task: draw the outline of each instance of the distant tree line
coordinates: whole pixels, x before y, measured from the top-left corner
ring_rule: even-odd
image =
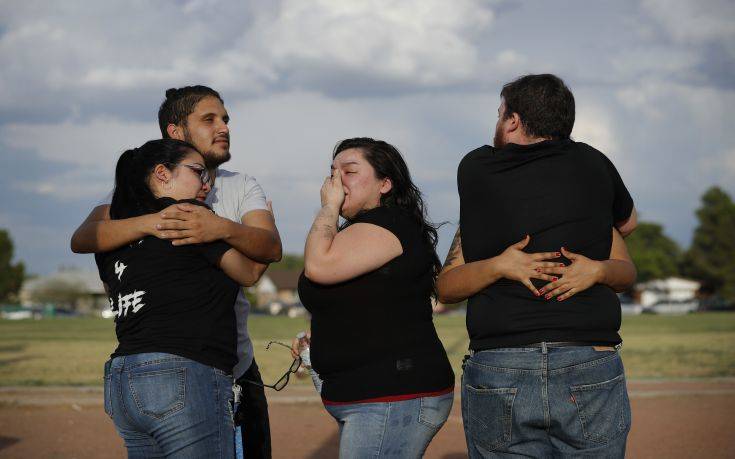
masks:
[[[716,294],[729,301],[735,301],[735,204],[727,193],[718,187],[712,187],[703,194],[700,207],[696,211],[698,222],[691,245],[687,250],[683,250],[677,243],[664,234],[663,228],[659,223],[641,222],[635,232],[625,240],[638,271],[638,282],[674,276],[687,277],[701,282],[703,294]]]
[[[14,252],[14,245],[7,230],[0,229],[0,302],[4,302],[14,300],[21,287],[25,277],[25,268],[23,262],[12,263]]]

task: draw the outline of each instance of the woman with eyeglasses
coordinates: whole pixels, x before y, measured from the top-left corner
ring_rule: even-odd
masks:
[[[120,249],[96,255],[99,271],[109,296],[110,305],[115,317],[118,345],[105,366],[104,387],[104,407],[125,443],[129,457],[211,457],[230,458],[234,456],[234,430],[232,417],[233,387],[231,372],[236,362],[236,325],[233,306],[240,285],[253,285],[260,267],[223,242],[177,246],[168,241],[149,236]],[[210,189],[210,178],[202,156],[188,143],[171,139],[152,140],[137,148],[125,151],[118,160],[110,212],[111,219],[121,219],[155,214],[173,203],[184,202],[205,206],[203,202]]]
[[[431,300],[440,263],[435,250],[437,239],[436,229],[427,219],[421,194],[412,181],[407,167],[397,148],[385,142],[368,138],[354,138],[340,142],[333,153],[332,172],[321,189],[321,208],[308,234],[305,250],[305,270],[299,281],[299,296],[311,315],[311,363],[323,380],[321,394],[325,407],[340,426],[340,458],[387,457],[413,458],[422,456],[431,440],[445,422],[453,404],[454,375],[433,323]],[[346,220],[342,226],[338,222],[340,215]]]

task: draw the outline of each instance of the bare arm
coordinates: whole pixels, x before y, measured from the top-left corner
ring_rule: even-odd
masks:
[[[233,248],[224,253],[219,262],[219,266],[229,277],[237,282],[242,286],[248,287],[254,285],[260,278],[265,271],[268,265],[255,262],[242,254],[237,250]]]
[[[436,286],[438,300],[445,304],[457,303],[477,293],[500,278],[499,270],[492,259],[481,260],[466,265],[462,251],[460,230],[457,229],[442,269],[437,279]]]
[[[615,226],[622,236],[624,238],[631,234],[635,230],[637,226],[637,212],[634,206],[631,212],[631,215],[625,220],[615,223]]]
[[[311,228],[306,240],[304,260],[305,264],[305,276],[315,282],[322,284],[334,284],[348,280],[376,269],[403,253],[403,249],[397,237],[389,231],[376,225],[365,223],[356,223],[338,233],[337,228],[339,213],[344,197],[340,172],[335,168],[332,178],[327,178],[322,188],[322,206]]]
[[[558,266],[558,263],[543,261],[558,257],[560,253],[554,252],[528,254],[522,251],[530,240],[529,235],[521,241],[509,247],[499,256],[466,264],[462,252],[460,230],[455,235],[444,265],[438,277],[436,287],[439,300],[444,303],[456,303],[462,301],[479,292],[501,278],[507,278],[521,282],[533,293],[538,296],[538,292],[531,282],[531,278],[551,281],[554,277],[537,271],[543,267]]]
[[[366,223],[357,223],[334,235],[322,226],[313,227],[307,238],[305,253],[305,276],[315,282],[328,285],[346,281],[379,268],[403,253],[402,247],[397,237],[389,231],[379,226]]]
[[[252,286],[260,279],[268,267],[268,263],[260,263],[253,260],[244,255],[238,249],[233,249],[225,253],[221,262],[220,267],[233,279],[237,281],[243,286]],[[267,201],[268,211],[257,210],[246,213],[241,220],[243,225],[258,227],[271,227],[278,237],[278,232],[275,226],[275,221],[271,201]],[[280,250],[280,236],[278,239],[278,249]],[[279,260],[281,256],[280,251],[278,256]],[[262,214],[267,212],[267,216]]]
[[[637,276],[637,270],[628,252],[626,243],[618,230],[613,229],[613,241],[609,260],[602,261],[602,271],[599,278],[599,283],[607,285],[617,292],[622,292],[631,288],[635,283]]]
[[[245,214],[239,223],[216,215],[204,207],[184,203],[175,205],[176,208],[161,214],[165,220],[158,228],[161,232],[161,238],[170,239],[174,245],[183,245],[222,240],[228,243],[244,255],[260,263],[269,263],[279,261],[282,256],[282,248],[279,234],[272,213],[267,210],[254,210]]]
[[[567,266],[543,269],[545,273],[561,275],[560,279],[545,286],[539,290],[548,299],[555,297],[561,302],[575,294],[585,290],[597,283],[607,285],[617,292],[625,291],[633,285],[637,274],[635,266],[632,262],[621,234],[613,227],[612,232],[612,242],[610,259],[601,261],[593,260],[562,248],[562,254],[572,262]]]
[[[76,253],[97,253],[111,251],[149,235],[154,235],[156,231],[155,225],[162,220],[158,214],[151,214],[127,219],[115,220],[110,220],[109,205],[102,205],[94,208],[85,220],[74,233],[71,240],[71,250]]]

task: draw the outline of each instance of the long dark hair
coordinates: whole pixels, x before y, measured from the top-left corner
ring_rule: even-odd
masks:
[[[189,152],[196,151],[189,143],[173,139],[159,139],[149,141],[137,148],[126,150],[120,157],[117,163],[115,174],[115,187],[110,208],[110,219],[123,219],[142,215],[158,211],[157,199],[150,188],[148,180],[156,165],[161,164],[170,169],[175,168]]]
[[[392,186],[390,191],[381,195],[380,206],[399,208],[403,210],[419,225],[425,244],[431,253],[432,263],[432,276],[435,280],[441,268],[441,263],[435,249],[438,241],[437,228],[427,217],[426,207],[418,187],[413,183],[407,166],[399,151],[392,145],[384,141],[363,137],[343,140],[336,145],[333,155],[333,159],[342,151],[355,148],[361,150],[365,159],[374,169],[376,178],[381,179],[387,178],[391,180]]]

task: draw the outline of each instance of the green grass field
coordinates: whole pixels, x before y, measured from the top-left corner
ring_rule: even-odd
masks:
[[[103,364],[115,346],[113,321],[100,319],[46,319],[16,321],[0,320],[0,386],[23,385],[101,385]],[[651,315],[624,317],[622,332],[625,344],[622,352],[629,378],[689,378],[735,376],[735,313],[709,313],[681,316],[655,316]],[[266,382],[274,382],[290,364],[290,353],[277,345],[267,352],[264,348],[269,340],[279,340],[287,344],[297,332],[308,327],[307,320],[281,317],[251,316],[250,331],[254,342],[256,357]],[[441,316],[435,318],[438,331],[457,374],[468,343],[463,316]],[[307,378],[295,381],[298,385],[310,383]]]

